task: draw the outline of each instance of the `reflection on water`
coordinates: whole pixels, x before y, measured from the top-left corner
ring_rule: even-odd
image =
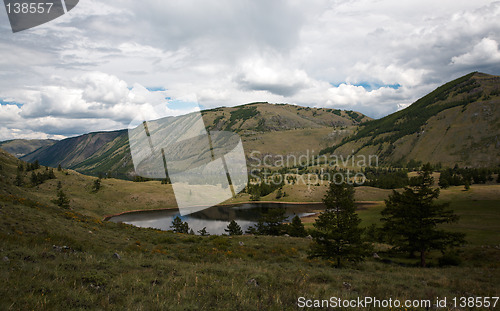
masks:
[[[289,221],[295,214],[301,217],[314,214],[312,211],[325,208],[323,204],[297,204],[275,203],[246,203],[241,205],[229,206],[214,206],[204,210],[184,216],[180,216],[179,210],[175,209],[159,211],[149,211],[133,212],[111,217],[109,220],[116,223],[121,222],[134,225],[133,226],[154,228],[162,230],[171,230],[170,227],[174,218],[178,216],[185,222],[196,232],[204,228],[211,234],[224,234],[228,224],[231,220],[235,220],[241,227],[243,231],[247,230],[250,226],[255,225],[259,218],[270,209],[281,207],[286,208],[286,215]]]

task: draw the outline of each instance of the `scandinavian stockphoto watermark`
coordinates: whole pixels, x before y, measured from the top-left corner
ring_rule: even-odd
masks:
[[[145,178],[168,179],[171,183],[181,216],[199,211],[220,203],[234,196],[246,187],[248,179],[246,160],[240,136],[234,133],[225,131],[207,131],[199,108],[195,111],[187,114],[176,116],[169,115],[173,111],[165,107],[168,103],[148,110],[140,111],[137,116],[130,124],[128,129],[129,145],[136,174]],[[197,102],[193,100],[177,100],[176,105],[183,104],[187,106],[198,106]]]
[[[63,15],[73,9],[78,4],[79,0],[4,0],[4,3],[11,27],[11,28],[14,33],[32,28],[43,24],[53,20]]]
[[[379,160],[378,155],[372,155],[356,154],[352,149],[352,153],[347,155],[327,154],[316,155],[314,150],[308,150],[298,155],[293,154],[283,155],[263,154],[259,151],[252,151],[249,155],[250,178],[253,183],[264,183],[278,185],[285,183],[289,183],[301,185],[305,185],[309,188],[312,186],[326,184],[332,182],[339,184],[345,183],[358,186],[363,185],[367,180],[364,170],[368,168],[377,168],[379,164]]]

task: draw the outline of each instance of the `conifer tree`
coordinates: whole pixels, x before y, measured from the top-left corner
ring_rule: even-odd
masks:
[[[344,261],[355,262],[363,261],[370,251],[371,247],[368,243],[364,242],[362,237],[363,229],[358,227],[361,221],[355,210],[354,197],[354,188],[350,185],[336,181],[329,183],[329,188],[323,200],[327,210],[321,213],[313,225],[315,229],[312,233],[314,239],[309,254],[310,258],[319,257],[336,261],[336,266],[341,267]]]
[[[20,171],[17,171],[15,182],[15,185],[21,187],[19,186],[23,186],[24,182],[23,178]]]
[[[232,220],[228,225],[226,229],[223,230],[232,236],[235,235],[242,235],[243,233],[243,232],[239,224],[234,220]]]
[[[189,232],[189,226],[187,222],[182,222],[181,218],[178,215],[172,222],[172,226],[169,227],[172,228],[174,232],[179,233],[183,233],[188,234]]]
[[[291,222],[288,226],[288,233],[290,236],[297,237],[303,237],[307,236],[307,233],[303,224],[299,216],[295,214],[295,217],[293,217]]]
[[[54,203],[60,207],[68,209],[70,206],[70,201],[67,197],[65,193],[61,190],[59,190],[57,194],[57,199],[53,201]]]
[[[464,234],[448,232],[436,228],[438,224],[454,222],[458,221],[458,216],[454,214],[452,210],[447,209],[449,204],[445,203],[436,204],[434,200],[438,198],[440,193],[439,188],[433,189],[433,184],[432,169],[430,164],[425,164],[422,168],[418,176],[413,178],[411,185],[407,187],[401,192],[394,191],[385,202],[387,207],[381,212],[383,217],[381,220],[385,222],[383,229],[390,238],[392,243],[398,250],[407,251],[412,255],[415,251],[420,253],[420,266],[426,267],[426,253],[431,250],[435,249],[444,251],[446,248],[456,246],[464,242]]]
[[[207,236],[211,235],[207,232],[206,227],[202,228],[204,229],[198,230],[198,233],[202,236]]]

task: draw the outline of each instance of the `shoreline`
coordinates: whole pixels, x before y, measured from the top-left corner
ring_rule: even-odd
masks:
[[[232,203],[213,205],[220,207],[229,207],[241,205],[246,204],[280,204],[303,205],[323,205],[323,202],[290,202],[268,201],[247,201],[245,202]],[[106,215],[103,217],[103,221],[109,221],[109,219],[126,214],[130,214],[144,212],[153,212],[173,210],[179,209],[176,207],[167,207],[165,208],[150,209],[138,210],[133,210],[121,212],[116,214]]]
[[[220,207],[229,207],[241,205],[246,204],[279,204],[300,205],[316,205],[320,206],[325,204],[322,202],[292,202],[270,201],[246,201],[244,202],[232,203],[213,205]],[[179,209],[176,207],[167,207],[165,208],[150,209],[138,210],[134,210],[126,211],[115,214],[106,215],[103,217],[103,221],[109,221],[111,218],[127,214],[139,213],[144,212],[153,212],[173,210]],[[357,201],[358,204],[363,205],[367,205],[378,204],[380,201]],[[303,217],[301,217],[305,219],[317,216],[319,212],[315,210],[315,215],[311,215]],[[363,209],[367,207],[361,207]]]

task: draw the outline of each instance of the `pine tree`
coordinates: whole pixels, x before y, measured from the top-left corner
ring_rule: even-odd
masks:
[[[24,182],[23,178],[20,171],[18,171],[16,177],[15,181],[15,185],[20,187],[23,186]]]
[[[58,164],[57,170],[59,171],[63,171],[62,170],[61,164]]]
[[[242,235],[243,233],[243,232],[239,224],[234,220],[233,220],[228,224],[227,229],[224,229],[224,231],[228,233],[230,236],[237,235]]]
[[[172,226],[169,227],[172,228],[174,232],[179,233],[183,233],[188,234],[189,232],[189,226],[187,222],[182,222],[181,218],[178,215],[172,222]]]
[[[93,193],[97,193],[101,188],[101,179],[97,178],[99,179],[96,179],[93,183],[92,187],[92,191]]]
[[[198,233],[202,236],[207,236],[211,235],[207,232],[206,227],[202,228],[204,229],[198,230]]]
[[[299,216],[297,215],[293,217],[291,222],[288,226],[288,233],[290,236],[297,237],[303,237],[307,236],[307,233],[303,224]]]
[[[58,190],[62,189],[62,185],[61,181],[58,181],[57,187],[57,191]]]
[[[65,193],[61,190],[59,190],[57,194],[57,199],[53,201],[54,203],[60,207],[68,209],[70,206],[70,201],[67,197]]]
[[[444,223],[457,222],[459,217],[447,208],[449,204],[437,204],[432,202],[439,197],[439,188],[435,189],[431,188],[433,184],[432,171],[430,164],[426,164],[422,168],[418,176],[413,178],[412,185],[407,187],[401,192],[394,191],[385,202],[387,207],[382,211],[384,225],[383,230],[390,238],[397,250],[408,251],[411,255],[416,251],[420,253],[420,266],[426,267],[426,253],[432,249],[443,250],[449,247],[456,246],[464,242],[464,234],[447,232],[443,230],[438,230],[437,225]]]
[[[39,184],[38,181],[39,183],[38,175],[33,171],[31,175],[31,183],[34,187],[35,186]]]
[[[371,248],[369,244],[363,241],[362,237],[363,229],[359,228],[360,219],[355,211],[354,196],[354,190],[352,186],[345,183],[331,182],[323,201],[326,206],[326,210],[320,214],[313,225],[317,229],[312,232],[313,240],[309,254],[311,258],[318,257],[336,260],[336,266],[341,267],[344,261],[356,262],[363,261],[370,251]]]
[[[286,208],[270,208],[267,212],[263,214],[256,225],[258,234],[262,235],[266,235],[279,236],[286,232],[286,226],[283,222],[286,220],[287,216],[285,216]]]
[[[48,178],[51,179],[56,179],[56,177],[54,173],[53,169],[50,169],[50,170],[48,174]]]

